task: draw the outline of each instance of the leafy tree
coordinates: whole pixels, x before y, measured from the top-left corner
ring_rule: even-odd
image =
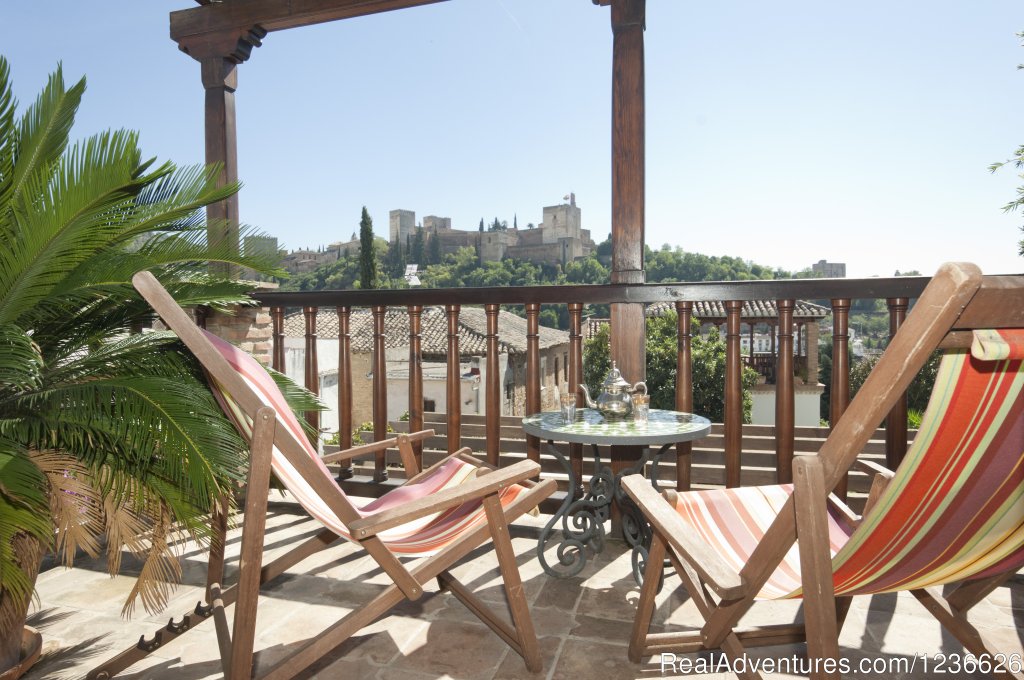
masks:
[[[404,276],[406,265],[406,257],[399,239],[387,245],[389,246],[384,261],[382,270],[390,278],[399,278]]]
[[[377,288],[377,262],[375,250],[372,220],[365,206],[363,206],[360,222],[360,287],[367,290]]]
[[[1011,163],[1018,171],[1018,177],[1024,181],[1024,145],[1019,145],[1012,157],[1006,161],[994,163],[989,168],[990,172],[994,172],[1003,166]],[[1007,203],[1003,208],[1004,213],[1015,212],[1024,205],[1024,184],[1016,189],[1016,198]],[[1024,257],[1024,238],[1018,244],[1018,254]],[[1017,33],[1017,37],[1024,39],[1024,32]],[[1018,70],[1024,69],[1024,63],[1017,66]],[[1024,232],[1024,226],[1022,226],[1020,231]]]
[[[409,258],[411,262],[418,264],[422,267],[426,266],[428,262],[426,258],[425,245],[425,237],[423,228],[419,225],[414,233],[410,250]]]
[[[916,411],[915,419],[919,422],[919,415],[925,411],[934,385],[941,356],[941,351],[935,351],[908,387],[907,393],[908,411]],[[872,357],[855,362],[851,365],[850,376],[850,386],[851,398],[857,393],[870,373],[877,363],[879,357]],[[908,413],[908,421],[912,420]]]
[[[429,264],[440,264],[442,261],[442,256],[440,244],[440,239],[438,233],[432,233],[429,238],[427,260]]]
[[[200,208],[237,192],[237,185],[218,186],[219,168],[182,168],[143,159],[136,132],[106,131],[70,146],[70,134],[85,87],[85,78],[68,88],[58,66],[34,104],[18,117],[6,60],[0,60],[0,472],[0,675],[18,660],[21,631],[43,553],[54,548],[68,565],[79,549],[93,556],[106,548],[112,573],[118,571],[123,550],[142,560],[139,579],[123,611],[130,614],[139,595],[147,612],[162,607],[181,572],[173,551],[171,533],[182,529],[201,542],[209,541],[208,515],[216,499],[236,485],[245,466],[244,444],[215,402],[195,361],[170,333],[131,333],[153,315],[131,286],[130,279],[139,270],[151,270],[181,304],[223,306],[248,302],[248,285],[220,277],[207,263],[246,267],[271,275],[283,275],[266,256],[240,256],[227,244],[209,244]]]
[[[493,222],[488,226],[488,231],[506,231],[508,227],[506,221],[500,221],[496,216]]]
[[[674,409],[675,399],[677,345],[677,316],[673,311],[662,316],[649,318],[647,322],[646,345],[647,362],[646,367],[648,388],[653,408]],[[692,339],[692,374],[694,389],[694,411],[708,417],[714,422],[723,422],[726,355],[726,343],[714,328],[706,337],[696,336]],[[606,325],[584,343],[584,378],[592,394],[597,395],[610,367],[609,348],[610,328]],[[749,422],[752,405],[751,389],[757,380],[757,372],[744,366],[742,378],[744,422]]]
[[[588,257],[569,262],[565,265],[564,274],[565,283],[578,284],[606,284],[610,282],[610,272],[595,257]]]

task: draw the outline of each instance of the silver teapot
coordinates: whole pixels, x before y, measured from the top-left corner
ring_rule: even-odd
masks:
[[[587,407],[598,410],[605,418],[618,419],[626,418],[632,415],[632,392],[642,391],[645,395],[647,388],[646,384],[641,381],[632,385],[625,380],[613,361],[612,367],[602,385],[602,391],[595,402],[592,398],[585,384],[579,386],[585,397]]]

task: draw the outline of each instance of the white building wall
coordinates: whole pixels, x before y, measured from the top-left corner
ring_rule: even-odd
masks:
[[[794,405],[794,425],[799,426],[818,427],[820,422],[820,399],[823,389],[823,385],[797,385],[795,390]],[[757,385],[752,390],[752,400],[751,423],[759,425],[775,425],[775,385]]]

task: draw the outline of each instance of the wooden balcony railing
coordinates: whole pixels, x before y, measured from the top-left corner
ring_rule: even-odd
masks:
[[[421,429],[424,425],[421,332],[420,320],[425,306],[443,306],[447,319],[447,447],[452,451],[460,446],[462,418],[460,393],[459,316],[463,307],[482,306],[487,318],[485,398],[485,454],[490,463],[499,464],[501,423],[498,354],[500,305],[522,305],[526,315],[526,411],[541,410],[539,315],[545,305],[567,304],[569,316],[569,350],[564,372],[568,386],[583,382],[582,329],[584,306],[589,304],[673,302],[678,314],[676,409],[693,411],[690,313],[695,301],[723,301],[726,309],[727,372],[723,400],[726,407],[723,428],[725,484],[732,487],[741,484],[742,413],[740,315],[743,300],[774,300],[778,311],[778,351],[775,358],[776,406],[774,429],[776,480],[790,482],[795,443],[794,402],[794,303],[796,299],[830,300],[833,321],[832,342],[831,422],[835,422],[849,403],[848,324],[852,299],[887,299],[891,334],[905,318],[908,300],[920,294],[928,280],[927,276],[861,279],[806,279],[800,280],[583,286],[297,292],[257,291],[254,298],[270,309],[273,322],[273,366],[284,370],[284,311],[301,309],[305,317],[305,387],[318,392],[316,317],[319,309],[335,309],[339,326],[338,399],[340,445],[351,446],[352,418],[350,315],[355,308],[369,308],[373,315],[373,432],[383,438],[387,425],[387,400],[384,315],[388,308],[401,308],[409,313],[409,429]],[[898,463],[907,447],[905,398],[887,418],[886,459],[892,465]],[[690,488],[690,445],[684,443],[677,450],[677,487]],[[526,456],[539,461],[539,442],[527,437]],[[577,445],[569,452],[576,471],[582,472],[582,451]],[[375,462],[375,479],[388,477],[383,454]]]

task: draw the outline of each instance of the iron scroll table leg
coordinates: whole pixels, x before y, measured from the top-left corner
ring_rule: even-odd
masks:
[[[542,530],[538,543],[538,558],[545,572],[555,577],[566,578],[577,575],[587,562],[586,547],[590,546],[596,553],[603,549],[605,536],[604,523],[609,518],[610,506],[617,484],[610,467],[601,465],[598,445],[592,445],[594,460],[594,473],[590,481],[590,490],[584,497],[574,500],[573,493],[579,483],[569,461],[554,444],[552,440],[547,440],[546,449],[563,467],[568,475],[568,491],[561,505]],[[555,531],[554,527],[560,520],[562,525],[561,532],[562,539],[556,549],[557,565],[550,565],[545,558],[545,547]]]
[[[637,464],[622,471],[615,479],[614,496],[622,512],[622,523],[623,537],[632,548],[631,558],[633,574],[637,583],[642,585],[642,577],[652,539],[652,530],[638,507],[620,486],[622,477],[633,474],[642,474],[647,464],[651,462],[651,485],[658,490],[657,466],[661,456],[675,444],[669,443],[664,445],[655,453],[653,448],[648,448]]]

